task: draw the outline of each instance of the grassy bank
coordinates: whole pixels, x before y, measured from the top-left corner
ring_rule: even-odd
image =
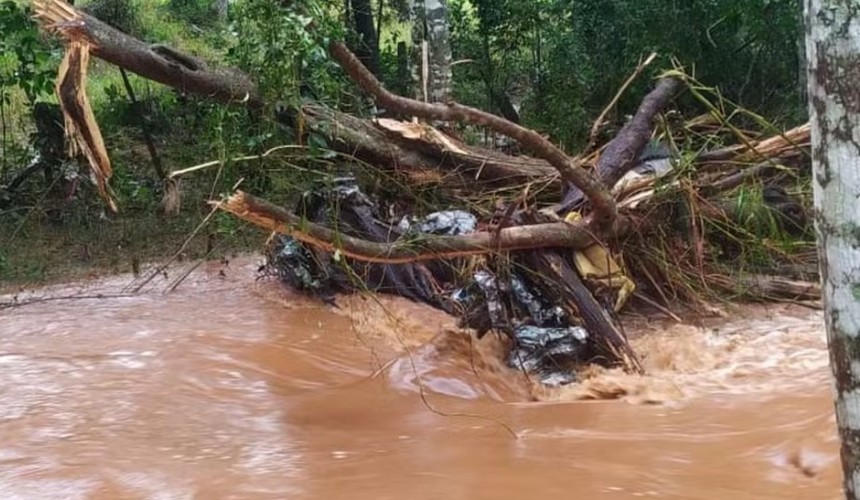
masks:
[[[165,193],[143,139],[140,121],[143,116],[164,169],[169,172],[212,160],[222,160],[250,154],[270,145],[267,141],[289,141],[270,132],[272,124],[251,127],[242,109],[225,109],[130,74],[129,80],[139,103],[132,105],[118,68],[94,59],[90,65],[87,92],[110,154],[114,175],[110,182],[120,208],[119,214],[108,214],[87,177],[87,165],[80,159],[64,163],[52,180],[37,172],[11,193],[2,189],[37,158],[32,99],[19,85],[3,85],[3,146],[0,151],[4,174],[0,176],[0,288],[5,289],[58,282],[111,273],[133,272],[146,262],[163,260],[179,253],[185,259],[216,258],[259,247],[265,236],[257,230],[245,229],[233,219],[219,213],[207,219],[212,208],[205,203],[236,186],[282,186],[271,178],[279,176],[277,161],[235,165],[230,162],[182,180],[180,209],[176,213],[165,214],[162,203]],[[232,41],[224,26],[206,25],[204,30],[188,20],[199,13],[181,11],[205,5],[161,0],[129,0],[127,13],[118,7],[124,3],[93,0],[79,4],[148,41],[164,43],[210,61],[222,61]],[[61,54],[60,46],[47,38],[40,70],[52,80]],[[50,80],[35,101],[56,103]],[[75,184],[74,196],[64,195]]]
[[[74,209],[62,223],[39,217],[33,210],[24,218],[0,216],[0,231],[4,240],[0,250],[0,288],[7,289],[35,286],[125,272],[136,272],[147,262],[166,260],[178,253],[180,259],[215,259],[232,256],[238,252],[259,249],[266,236],[257,230],[241,226],[228,217],[217,214],[192,237],[207,215],[201,210],[188,209],[177,215],[168,216],[155,212],[139,211],[106,218],[98,207]]]

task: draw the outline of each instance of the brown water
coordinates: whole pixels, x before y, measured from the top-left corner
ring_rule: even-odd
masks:
[[[627,328],[641,334],[636,342],[651,373],[647,378],[597,371],[583,385],[552,391],[537,388],[499,363],[500,342],[489,338],[474,343],[444,315],[401,300],[349,298],[338,311],[283,291],[276,283],[254,281],[252,262],[221,269],[215,264],[201,270],[170,295],[154,290],[131,297],[48,301],[0,311],[0,499],[518,499],[535,498],[790,499],[833,499],[840,498],[838,453],[831,407],[826,348],[819,312],[782,306],[747,308],[707,327],[634,320]],[[131,279],[122,276],[90,286],[58,287],[38,293],[50,296],[115,292]]]

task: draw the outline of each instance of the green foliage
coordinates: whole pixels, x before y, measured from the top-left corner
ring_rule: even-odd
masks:
[[[19,87],[24,91],[31,104],[38,98],[52,92],[56,63],[53,51],[41,40],[35,23],[32,18],[29,7],[23,7],[12,1],[5,1],[0,4],[0,53],[0,99],[8,105],[10,87]]]
[[[168,10],[177,18],[185,22],[199,26],[209,27],[215,25],[218,19],[212,1],[202,0],[168,0],[167,5]]]
[[[329,60],[326,50],[326,36],[337,36],[338,29],[332,19],[327,16],[324,3],[314,1],[302,2],[300,6],[285,6],[284,2],[273,0],[245,0],[237,4],[232,28],[239,40],[228,52],[227,60],[253,75],[263,94],[271,101],[282,101],[295,105],[303,93],[322,100],[335,99],[341,88],[341,81],[334,77],[336,66]]]
[[[798,57],[801,46],[800,11],[798,3],[793,1],[693,0],[682,2],[667,2],[660,0],[639,0],[634,4],[620,0],[575,2],[569,12],[571,29],[565,40],[583,48],[584,60],[552,61],[552,63],[569,68],[581,61],[589,74],[588,87],[593,97],[602,102],[608,99],[639,58],[653,51],[661,55],[664,69],[669,65],[669,58],[674,58],[695,73],[696,78],[718,88],[728,98],[744,107],[758,111],[778,111],[785,106],[800,107],[797,80],[800,73]]]
[[[655,51],[660,57],[624,96],[613,119],[622,123],[625,114],[632,113],[650,86],[651,78],[678,62],[701,81],[718,88],[725,97],[749,109],[794,123],[805,119],[799,79],[802,73],[800,11],[798,3],[790,0],[687,0],[679,3],[660,0],[579,0],[575,2],[554,0],[450,0],[454,59],[472,62],[455,67],[455,91],[460,100],[499,111],[498,92],[519,104],[524,123],[546,132],[572,149],[581,144],[594,118],[609,101],[640,59]],[[693,101],[684,103],[692,110],[699,109]]]
[[[137,3],[133,0],[92,0],[84,9],[86,12],[113,27],[130,35],[138,37],[143,36],[145,32]]]

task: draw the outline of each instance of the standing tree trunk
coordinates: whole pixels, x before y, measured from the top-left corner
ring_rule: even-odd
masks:
[[[120,67],[120,74],[130,102],[132,111],[138,121],[146,147],[149,153],[156,174],[159,180],[166,181],[167,177],[156,148],[155,143],[149,129],[143,105],[137,100],[132,86],[125,69]]]
[[[215,0],[214,5],[214,9],[218,22],[223,24],[227,22],[228,18],[229,4],[229,0]]]
[[[396,68],[396,75],[393,89],[397,94],[405,97],[409,95],[410,84],[409,59],[406,42],[400,41],[397,45]]]
[[[377,29],[374,22],[371,0],[350,0],[350,13],[355,31],[358,38],[352,50],[365,66],[376,76],[380,77],[379,56],[379,44],[377,36]]]
[[[481,37],[484,61],[483,76],[488,96],[488,108],[495,107],[502,116],[513,123],[520,123],[520,118],[518,110],[514,107],[513,103],[507,93],[496,81],[494,64],[490,47],[490,35],[488,30],[481,28]]]
[[[415,71],[413,73],[417,86],[416,98],[421,101],[434,103],[439,102],[448,102],[451,96],[452,76],[451,64],[452,58],[450,43],[447,0],[413,0],[411,12],[412,16],[412,23],[413,47],[415,55],[413,59]]]
[[[807,59],[805,39],[802,37],[798,37],[797,42],[797,72],[798,84],[800,88],[800,99],[802,108],[808,106],[808,101],[807,97],[808,87],[807,72],[808,68]],[[796,0],[800,19],[799,28],[803,29],[805,21],[803,16],[805,7],[806,0]]]
[[[806,25],[810,120],[812,137],[813,183],[821,277],[826,325],[832,371],[835,379],[835,408],[841,443],[845,495],[848,500],[856,500],[860,491],[860,205],[860,169],[857,162],[860,157],[860,3],[843,0],[807,0],[805,19]]]

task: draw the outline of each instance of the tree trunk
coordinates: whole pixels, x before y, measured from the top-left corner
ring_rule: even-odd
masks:
[[[429,49],[429,70],[430,77],[428,82],[430,102],[448,102],[451,96],[452,74],[451,66],[452,58],[450,43],[447,0],[425,0],[426,24]]]
[[[832,370],[835,381],[835,408],[841,443],[845,497],[850,500],[856,500],[860,491],[860,229],[860,212],[857,201],[860,196],[860,171],[856,162],[860,152],[860,8],[856,2],[841,0],[808,0],[805,16],[806,23],[810,121],[812,138],[813,184],[820,267],[826,325]]]
[[[426,37],[424,0],[411,0],[410,7],[412,47],[410,60],[415,99],[428,102],[428,94],[427,81],[429,77],[428,68],[426,57],[428,50]]]
[[[803,107],[809,106],[807,96],[808,88],[807,71],[808,67],[805,41],[803,37],[798,37],[797,42],[797,59],[798,82],[800,89],[800,100]],[[803,16],[804,12],[805,0],[796,0],[800,20],[799,27],[802,30],[805,22]]]
[[[451,62],[452,58],[451,52],[447,0],[413,0],[411,12],[412,16],[412,30],[414,57],[414,68],[413,75],[418,87],[416,94],[416,100],[434,103],[450,101],[452,78]]]
[[[375,122],[359,118],[316,103],[305,103],[302,108],[306,129],[325,137],[330,147],[347,155],[353,155],[379,168],[404,174],[411,177],[431,179],[427,174],[437,173],[440,184],[458,191],[464,190],[472,192],[536,182],[547,186],[544,195],[547,199],[558,199],[562,192],[562,184],[555,168],[543,159],[509,156],[493,150],[467,145],[448,136],[427,125],[380,119]],[[288,113],[279,115],[279,121],[288,126],[293,126],[292,116]]]
[[[229,0],[215,0],[214,5],[214,9],[217,18],[220,23],[226,23],[228,19],[229,4]]]
[[[123,83],[125,88],[131,105],[132,111],[139,124],[145,144],[149,153],[156,175],[159,180],[164,181],[167,177],[156,148],[155,143],[150,131],[142,104],[137,100],[132,86],[125,69],[119,67]]]
[[[552,188],[545,191],[546,196],[555,197],[560,193],[561,185],[555,168],[543,159],[510,156],[494,151],[466,145],[427,126],[403,124],[399,126],[392,120],[375,122],[358,118],[315,103],[306,103],[301,110],[308,128],[326,137],[331,147],[346,154],[353,154],[375,165],[392,170],[423,173],[438,171],[445,184],[459,189],[476,190],[537,182]],[[213,97],[225,102],[241,103],[253,107],[262,105],[255,86],[249,78],[234,68],[211,68],[183,53],[161,45],[151,46],[118,31],[90,16],[50,0],[41,0],[34,3],[36,15],[65,39],[82,38],[92,41],[92,53],[107,62],[186,92]],[[290,116],[281,115],[278,119],[292,126]],[[296,110],[290,110],[294,119]]]
[[[406,97],[409,94],[410,84],[409,59],[406,42],[400,41],[397,45],[396,68],[396,79],[393,90],[399,95]]]
[[[664,78],[658,82],[657,86],[645,97],[633,117],[607,146],[601,154],[596,167],[597,173],[601,181],[608,186],[614,186],[616,182],[638,163],[638,159],[650,138],[656,116],[667,104],[682,87],[681,82],[674,78]],[[562,214],[578,208],[586,199],[581,190],[571,185],[563,201],[554,208],[558,214]]]
[[[379,45],[377,37],[376,27],[374,23],[371,2],[370,0],[351,0],[350,5],[350,11],[354,28],[357,35],[358,39],[353,50],[357,56],[368,69],[376,76],[380,77],[379,58]]]

